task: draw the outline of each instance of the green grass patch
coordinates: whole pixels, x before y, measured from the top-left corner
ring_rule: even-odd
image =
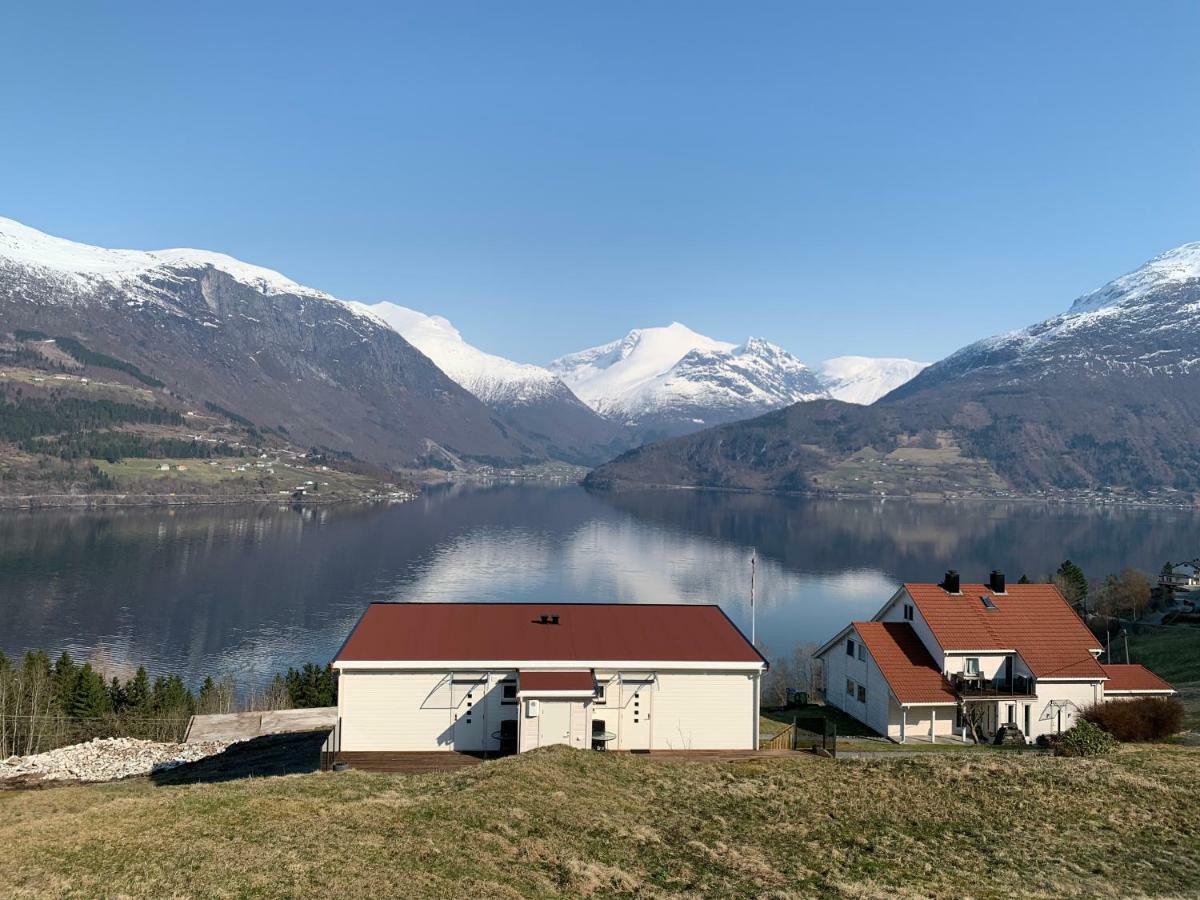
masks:
[[[1018,754],[942,755],[867,761],[833,761],[804,756],[738,763],[698,764],[553,748],[446,774],[400,776],[330,773],[159,787],[145,781],[0,794],[0,840],[7,851],[0,887],[4,896],[263,896],[545,897],[1074,896],[1194,895],[1200,880],[1200,750],[1181,747],[1130,748],[1103,759],[1066,759]]]

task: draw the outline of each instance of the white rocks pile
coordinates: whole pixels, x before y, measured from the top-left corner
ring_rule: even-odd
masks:
[[[0,781],[18,778],[38,778],[46,780],[108,781],[165,770],[221,752],[228,746],[228,742],[214,741],[191,743],[165,743],[127,738],[99,738],[88,742],[65,747],[26,757],[14,756],[0,762]]]

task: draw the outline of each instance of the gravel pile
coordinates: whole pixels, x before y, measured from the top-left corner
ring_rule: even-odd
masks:
[[[228,746],[228,742],[165,743],[127,738],[102,738],[26,757],[14,756],[0,762],[0,780],[17,779],[108,781],[165,770],[221,752]]]

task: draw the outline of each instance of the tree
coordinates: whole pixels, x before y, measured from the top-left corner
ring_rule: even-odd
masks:
[[[1086,576],[1082,569],[1068,559],[1061,564],[1053,577],[1052,581],[1071,605],[1085,609],[1088,596],[1088,585]]]
[[[140,665],[133,679],[127,680],[124,691],[125,707],[140,712],[145,711],[150,699],[150,685],[146,669]]]
[[[1131,568],[1127,568],[1118,575],[1109,575],[1096,591],[1096,609],[1103,614],[1114,617],[1127,617],[1136,619],[1143,614],[1150,601],[1152,590],[1149,580],[1143,573]]]
[[[109,687],[110,707],[115,712],[119,712],[124,709],[126,702],[125,692],[119,679],[113,675]]]
[[[64,651],[54,665],[52,674],[55,695],[61,709],[69,712],[73,701],[78,675],[78,669],[68,653]]]
[[[111,702],[108,690],[103,677],[93,669],[90,663],[86,663],[78,670],[69,708],[72,716],[78,718],[97,718],[111,711]]]
[[[337,699],[337,681],[330,666],[321,667],[309,661],[300,669],[289,668],[285,681],[292,708],[326,707],[336,705]]]
[[[1019,579],[1018,584],[1027,585],[1032,583],[1028,576],[1023,573]]]

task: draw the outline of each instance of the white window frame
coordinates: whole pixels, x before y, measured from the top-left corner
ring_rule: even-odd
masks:
[[[964,657],[964,674],[971,676],[977,676],[981,674],[980,657]]]

